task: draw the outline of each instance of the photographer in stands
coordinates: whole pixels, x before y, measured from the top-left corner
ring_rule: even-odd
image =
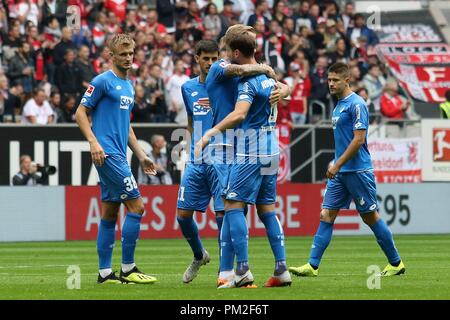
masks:
[[[156,170],[156,175],[146,175],[141,167],[139,167],[138,178],[138,184],[162,185],[160,184],[168,185],[172,184],[172,178],[170,173],[168,163],[169,165],[168,153],[163,151],[167,150],[166,149],[167,143],[163,135],[154,134],[151,138],[150,144],[151,142],[152,149],[148,155],[149,158],[154,162],[154,166]]]
[[[48,185],[48,176],[56,172],[56,168],[53,166],[44,166],[34,163],[29,155],[22,155],[20,158],[20,171],[16,174],[14,176],[12,180],[12,185],[18,186],[33,185]]]

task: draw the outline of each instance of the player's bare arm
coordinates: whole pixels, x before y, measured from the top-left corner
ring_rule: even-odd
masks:
[[[244,77],[248,77],[261,74],[266,74],[270,78],[276,79],[276,75],[273,69],[269,65],[261,64],[245,64],[241,65],[237,64],[228,64],[225,69],[225,75],[228,77],[233,77],[237,76]]]
[[[156,170],[155,165],[151,159],[147,156],[139,144],[133,129],[131,125],[130,124],[128,140],[128,145],[138,159],[146,175],[154,175],[156,174]]]
[[[211,129],[206,132],[200,140],[196,143],[195,148],[195,156],[198,157],[205,146],[206,147],[208,145],[210,138],[228,129],[233,128],[240,123],[245,119],[247,115],[251,105],[248,101],[237,101],[234,111],[227,115],[224,119]]]
[[[345,151],[339,159],[337,159],[335,163],[327,170],[326,175],[328,179],[333,179],[343,165],[355,156],[359,149],[365,142],[366,130],[353,130],[354,136],[351,142]]]
[[[103,165],[105,159],[105,155],[104,151],[102,147],[97,140],[92,130],[88,115],[89,109],[84,106],[80,104],[76,111],[75,118],[78,125],[85,138],[89,142],[90,146],[91,157],[93,162],[97,167]]]

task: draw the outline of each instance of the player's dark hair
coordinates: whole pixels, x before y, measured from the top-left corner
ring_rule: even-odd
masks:
[[[347,64],[340,62],[338,62],[329,67],[328,72],[329,73],[335,73],[342,76],[347,77],[351,76],[350,75],[350,70]]]
[[[237,34],[232,38],[230,39],[229,44],[230,49],[234,51],[235,50],[239,50],[244,56],[248,58],[253,56],[255,52],[256,48],[256,43],[254,35],[248,32],[244,32],[242,33]]]
[[[219,48],[217,42],[213,40],[201,40],[196,44],[195,49],[195,51],[196,55],[200,56],[202,52],[208,53],[212,53],[219,52]]]

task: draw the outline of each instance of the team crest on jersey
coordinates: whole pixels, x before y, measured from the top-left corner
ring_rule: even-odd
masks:
[[[337,123],[339,119],[339,116],[335,117],[332,117],[332,125],[333,129],[336,129]]]
[[[121,96],[120,99],[120,109],[128,110],[130,106],[133,102],[133,98],[126,96]]]
[[[94,91],[95,90],[95,86],[89,85],[85,93],[85,95],[90,97]]]

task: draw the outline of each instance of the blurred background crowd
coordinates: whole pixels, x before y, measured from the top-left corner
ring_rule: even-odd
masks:
[[[182,84],[199,73],[194,57],[194,44],[201,39],[220,39],[230,25],[241,23],[255,27],[257,34],[257,61],[272,65],[280,80],[292,87],[291,99],[279,105],[279,121],[289,124],[315,123],[324,116],[328,117],[333,105],[327,86],[326,68],[337,61],[347,62],[351,68],[351,88],[368,101],[372,122],[380,121],[380,117],[403,118],[410,104],[399,92],[397,82],[388,78],[388,72],[377,56],[375,47],[379,40],[375,32],[367,26],[364,15],[355,12],[353,3],[330,0],[209,0],[84,0],[3,0],[0,5],[0,122],[31,123],[74,123],[74,112],[82,95],[93,77],[111,68],[106,42],[116,32],[132,33],[136,42],[135,58],[130,78],[135,86],[135,105],[132,116],[132,122],[149,123],[169,123],[188,124],[180,89]],[[78,6],[81,17],[78,30],[67,25],[67,6]]]

